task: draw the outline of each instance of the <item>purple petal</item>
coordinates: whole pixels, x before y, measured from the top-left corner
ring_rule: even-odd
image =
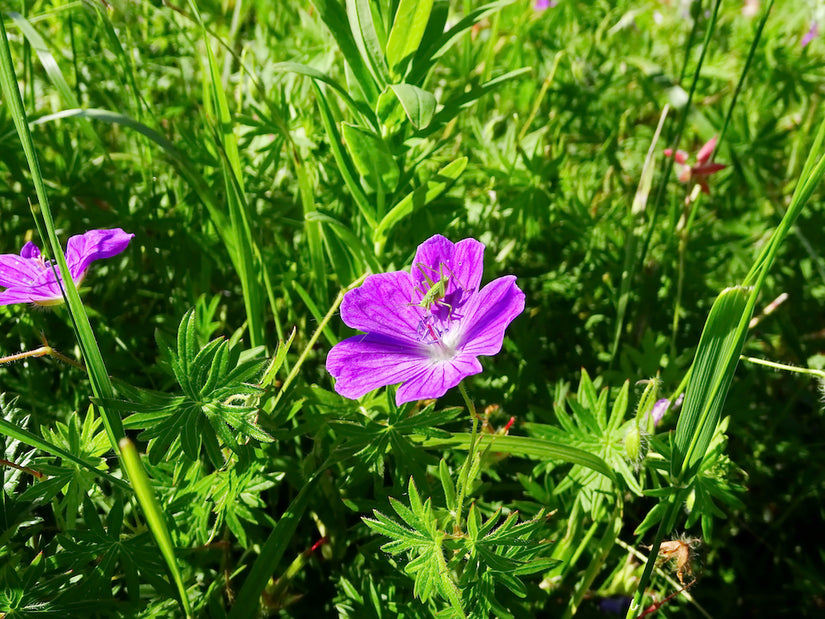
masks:
[[[396,403],[400,405],[406,402],[430,398],[438,398],[442,396],[450,389],[458,385],[464,377],[482,372],[482,366],[474,356],[460,354],[455,358],[449,361],[428,362],[419,374],[408,379],[399,387],[396,393]]]
[[[809,29],[800,42],[800,46],[803,47],[807,46],[814,38],[818,36],[818,25],[814,20],[811,24]]]
[[[462,328],[461,339],[458,345],[464,354],[489,356],[497,354],[501,348],[505,329],[513,319],[523,311],[525,304],[525,295],[516,285],[516,277],[511,275],[499,278],[488,284],[477,294],[472,297],[465,307],[461,322]]]
[[[423,312],[412,303],[414,298],[412,279],[408,273],[400,271],[370,275],[360,287],[347,292],[341,305],[341,315],[343,322],[352,328],[371,333],[383,334],[390,337],[417,343],[418,339],[417,334],[421,324]]]
[[[670,399],[664,398],[657,401],[654,405],[649,414],[650,414],[652,418],[654,423],[654,427],[657,427],[668,410],[671,404]]]
[[[483,272],[483,260],[484,244],[472,238],[468,238],[454,244],[441,235],[434,235],[418,247],[411,271],[415,285],[420,288],[424,286],[429,289],[428,277],[431,281],[437,280],[442,274],[450,277],[447,292],[449,293],[457,289],[474,292],[478,290]],[[443,264],[447,269],[442,269]]]
[[[37,279],[44,269],[43,265],[38,260],[28,259],[26,257],[14,254],[4,254],[0,256],[0,286],[8,288],[11,287],[32,285]]]
[[[0,294],[0,306],[18,303],[33,303],[45,306],[61,303],[63,299],[61,292],[56,280],[52,277],[48,282],[31,286],[18,286],[9,288]]]
[[[28,241],[23,247],[20,253],[20,256],[25,259],[38,259],[41,257],[41,253],[39,247],[32,242]]]
[[[336,379],[335,390],[345,397],[356,399],[377,388],[402,382],[421,373],[430,362],[427,350],[422,345],[375,334],[366,334],[349,338],[335,345],[327,356],[326,366],[329,373]]]
[[[74,236],[69,239],[66,252],[66,259],[72,277],[75,282],[79,284],[92,261],[111,257],[123,252],[127,247],[134,234],[125,233],[120,227],[115,229],[93,230],[81,235]]]

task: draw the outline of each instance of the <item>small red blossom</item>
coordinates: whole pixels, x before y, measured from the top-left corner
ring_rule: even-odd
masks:
[[[678,168],[679,173],[678,178],[681,183],[688,183],[692,181],[700,186],[702,192],[709,195],[709,186],[707,180],[711,175],[725,168],[726,165],[710,162],[710,158],[715,148],[718,136],[714,136],[699,150],[696,156],[696,161],[693,165],[688,163],[689,156],[687,152],[679,150],[674,154],[672,149],[666,148],[664,151],[665,156],[669,157],[673,156]]]

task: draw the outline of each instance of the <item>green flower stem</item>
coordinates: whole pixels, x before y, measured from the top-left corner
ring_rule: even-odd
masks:
[[[741,360],[779,370],[815,376],[820,379],[825,379],[825,371],[809,368],[804,368],[792,366],[757,358],[742,355],[740,358]]]
[[[473,423],[469,447],[468,454],[461,471],[457,491],[457,497],[455,519],[455,526],[456,530],[461,530],[461,524],[464,500],[468,485],[471,483],[470,472],[472,468],[472,464],[475,459],[479,440],[478,425],[478,416],[474,405],[467,393],[463,383],[459,383],[459,390],[469,410]]]

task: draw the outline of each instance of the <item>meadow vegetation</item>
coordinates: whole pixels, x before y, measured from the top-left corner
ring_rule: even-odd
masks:
[[[0,44],[0,617],[569,617],[628,616],[738,617],[817,616],[825,605],[825,462],[822,387],[825,383],[825,231],[820,181],[825,171],[825,39],[818,37],[825,6],[817,1],[645,1],[247,0],[3,0]]]

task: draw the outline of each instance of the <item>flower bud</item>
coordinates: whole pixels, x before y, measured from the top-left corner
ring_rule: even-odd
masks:
[[[642,450],[642,436],[640,428],[634,424],[625,436],[624,441],[625,450],[628,460],[635,463],[640,462],[643,457]]]

